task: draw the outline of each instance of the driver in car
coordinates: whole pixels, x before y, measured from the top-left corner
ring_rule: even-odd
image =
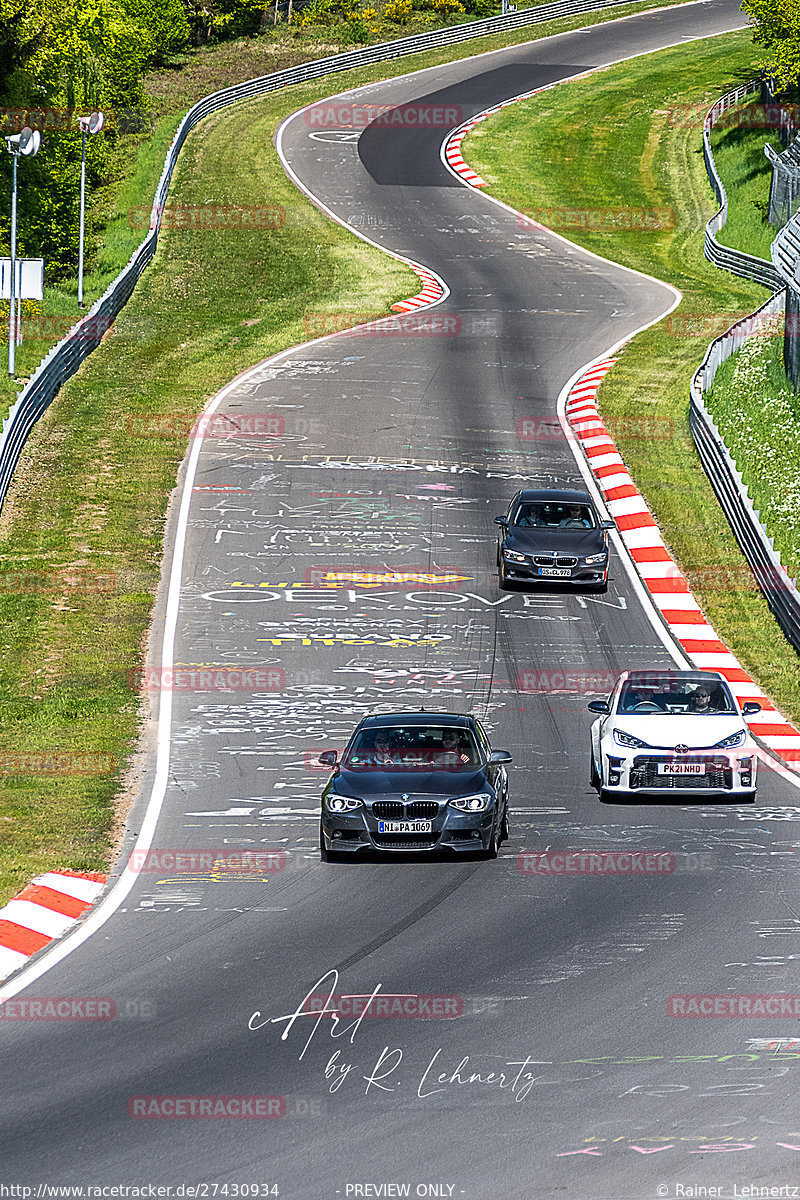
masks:
[[[582,513],[580,505],[575,504],[568,507],[568,515],[562,518],[560,524],[562,528],[590,528],[590,523]]]
[[[377,730],[375,736],[373,746],[373,758],[376,766],[390,765],[394,765],[393,742],[387,731]]]
[[[441,756],[441,764],[445,766],[460,766],[468,763],[472,760],[467,747],[458,729],[454,728],[448,728],[443,731],[442,738],[443,752]]]
[[[706,713],[710,712],[714,713],[720,711],[720,706],[719,697],[715,690],[709,685],[701,683],[694,691],[690,698],[690,711],[694,713]]]

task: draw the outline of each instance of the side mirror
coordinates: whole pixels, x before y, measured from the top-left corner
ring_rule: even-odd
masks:
[[[328,750],[319,755],[319,763],[326,766],[333,767],[337,764],[338,758],[337,752],[333,750]]]
[[[489,760],[490,764],[502,764],[509,763],[513,761],[511,754],[506,751],[494,751],[491,755]]]
[[[610,705],[608,699],[590,701],[587,706],[590,712],[602,714],[608,714],[610,711]]]
[[[497,516],[493,519],[495,523],[502,526],[507,526],[508,522],[506,516]]]
[[[615,521],[608,519],[601,522],[601,528],[607,530],[616,529]]]
[[[750,702],[745,702],[742,707],[742,712],[744,716],[748,716],[753,715],[758,712],[762,711],[762,707],[760,703],[752,701]]]

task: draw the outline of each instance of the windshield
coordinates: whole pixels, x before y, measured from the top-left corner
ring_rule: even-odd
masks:
[[[736,710],[730,691],[723,681],[713,676],[694,675],[666,676],[659,678],[656,673],[640,676],[631,676],[622,687],[617,711],[621,714],[645,715],[650,714],[671,715],[734,714]]]
[[[482,764],[474,737],[469,730],[454,727],[420,726],[396,726],[364,730],[358,734],[345,756],[342,765],[349,770],[371,770],[396,771],[470,770]]]
[[[577,503],[562,503],[522,502],[517,506],[511,523],[516,526],[554,529],[559,528],[588,529],[597,527],[593,511],[588,505]]]

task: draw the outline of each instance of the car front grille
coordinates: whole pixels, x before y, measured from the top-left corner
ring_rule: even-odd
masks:
[[[439,835],[435,834],[425,838],[403,838],[393,834],[383,834],[373,833],[372,837],[376,846],[380,848],[410,850],[421,850],[434,848],[439,839]]]
[[[380,819],[403,819],[405,806],[401,801],[378,801],[372,804],[372,811],[374,816]]]
[[[379,819],[433,819],[439,814],[439,805],[436,801],[418,800],[405,803],[391,800],[393,801],[377,801],[373,803],[372,808],[373,815]]]
[[[575,556],[568,556],[552,554],[538,554],[533,556],[533,561],[535,565],[543,567],[550,567],[555,566],[565,568],[570,568],[576,566],[579,559]]]
[[[702,762],[705,766],[705,773],[701,775],[658,775],[657,770],[658,763],[667,760],[636,755],[630,773],[630,785],[632,789],[653,790],[685,790],[701,788],[731,790],[733,781],[731,765],[727,759],[716,757],[692,757],[691,762]]]

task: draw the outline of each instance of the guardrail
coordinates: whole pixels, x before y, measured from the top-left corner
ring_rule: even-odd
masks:
[[[713,222],[720,218],[713,232],[722,227],[727,216],[727,197],[716,167],[710,145],[710,129],[723,111],[754,90],[753,81],[721,98],[708,113],[704,125],[704,152],[707,171],[722,207],[706,228],[706,256],[717,265],[774,288],[774,293],[756,312],[738,321],[711,343],[690,384],[690,429],[703,467],[736,538],[772,611],[789,642],[800,653],[800,594],[795,580],[791,579],[749,495],[748,489],[703,399],[703,393],[711,388],[720,365],[753,336],[764,333],[770,317],[778,318],[786,309],[788,289],[782,285],[781,272],[772,265],[772,276],[745,274],[744,266],[754,263],[769,267],[763,260],[726,248],[724,257],[709,252],[709,241],[718,250],[722,250],[710,231]],[[798,238],[793,264],[800,262],[800,242]],[[791,253],[787,248],[784,267],[788,267]],[[734,265],[721,259],[734,255]],[[783,326],[784,320],[776,320],[776,325]]]
[[[558,0],[508,15],[487,18],[337,54],[250,80],[206,96],[189,110],[179,127],[168,152],[151,211],[150,231],[127,265],[81,321],[45,357],[13,405],[0,433],[0,511],[30,430],[46,410],[63,383],[67,381],[99,344],[102,335],[128,301],[138,278],[155,253],[163,208],[178,155],[187,136],[205,116],[240,100],[252,98],[296,83],[305,82],[329,74],[454,44],[493,33],[512,30],[553,19],[626,4],[632,0]]]
[[[704,255],[716,266],[743,278],[753,280],[774,292],[782,287],[782,280],[774,265],[768,261],[724,245],[717,241],[716,235],[726,223],[728,212],[728,201],[726,191],[716,168],[710,141],[710,132],[722,113],[761,87],[761,79],[754,79],[721,97],[712,107],[706,115],[703,128],[703,144],[704,158],[707,174],[720,206],[705,228]]]
[[[771,609],[785,635],[796,651],[800,652],[800,594],[795,580],[790,577],[749,495],[748,490],[703,399],[703,392],[711,386],[719,365],[759,329],[764,332],[765,319],[783,312],[785,294],[784,290],[776,293],[755,313],[738,322],[710,345],[703,362],[693,378],[690,387],[690,427],[702,464],[738,542]]]

